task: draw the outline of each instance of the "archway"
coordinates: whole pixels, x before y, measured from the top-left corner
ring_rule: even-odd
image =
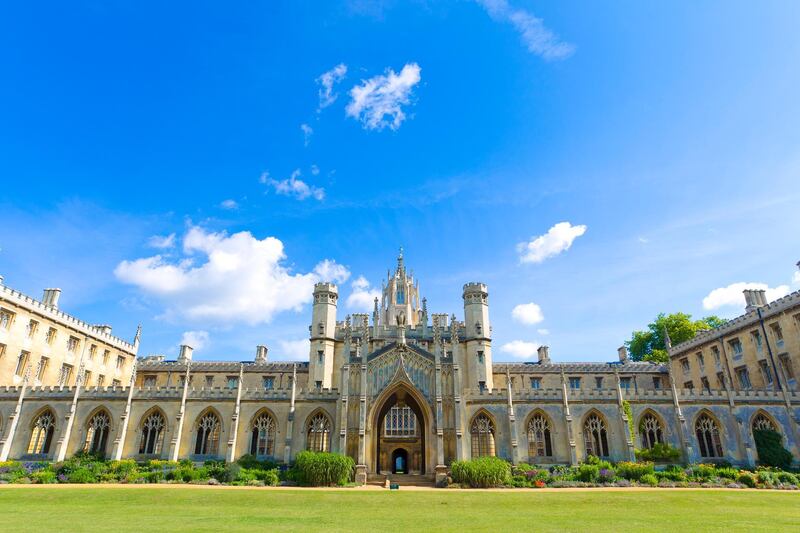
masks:
[[[392,453],[391,459],[392,469],[392,474],[409,474],[408,463],[408,452],[403,448],[396,448]]]
[[[427,466],[426,459],[427,420],[425,412],[413,393],[404,387],[398,387],[377,407],[373,429],[375,454],[373,458],[374,473],[396,473],[396,461],[399,456],[406,474],[425,474]]]

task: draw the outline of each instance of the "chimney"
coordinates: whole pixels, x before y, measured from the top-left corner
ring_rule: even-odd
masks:
[[[767,305],[765,290],[761,289],[745,289],[743,292],[746,304],[745,312],[750,312]]]
[[[622,346],[618,348],[618,353],[620,363],[624,363],[628,362],[628,354],[627,350],[625,346]]]
[[[539,363],[550,364],[549,347],[544,345],[537,348],[538,355],[538,359]]]
[[[264,345],[258,345],[256,349],[255,364],[266,364],[268,361],[268,348]]]
[[[47,306],[57,308],[60,296],[61,290],[60,288],[45,288],[43,296],[42,303]]]
[[[98,325],[94,325],[95,329],[99,330],[102,334],[109,335],[111,335],[112,330],[112,326],[105,324],[102,324]]]
[[[180,345],[180,353],[178,358],[178,362],[186,362],[191,361],[192,357],[193,348],[188,345]]]

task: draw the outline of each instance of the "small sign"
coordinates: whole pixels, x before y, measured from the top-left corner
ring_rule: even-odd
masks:
[[[397,483],[391,483],[390,486],[390,490],[399,490],[399,484]]]

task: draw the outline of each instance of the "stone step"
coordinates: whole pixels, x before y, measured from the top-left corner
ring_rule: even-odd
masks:
[[[395,483],[401,486],[419,486],[434,487],[434,476],[426,475],[392,474],[387,475],[379,474],[369,474],[366,482],[371,485],[375,485],[384,486],[385,479],[388,477],[390,483]]]

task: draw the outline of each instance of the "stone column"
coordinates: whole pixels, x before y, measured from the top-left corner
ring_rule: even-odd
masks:
[[[366,449],[366,427],[367,405],[367,370],[366,357],[362,357],[360,342],[356,345],[357,355],[362,359],[360,381],[360,399],[359,410],[358,459],[356,467],[355,482],[361,484],[365,484],[367,480]],[[375,431],[377,436],[380,429],[376,428]]]
[[[339,453],[346,454],[347,449],[346,444],[347,440],[348,418],[349,386],[350,368],[349,363],[342,366],[341,384],[341,388],[339,406],[339,431],[340,435],[339,442]],[[344,356],[349,360],[349,351],[347,351]]]
[[[518,445],[518,434],[513,403],[513,384],[508,366],[506,363],[507,396],[507,409],[510,432],[511,456],[512,464],[516,465],[520,460],[518,456],[519,452]]]
[[[287,418],[286,434],[284,452],[284,463],[289,465],[291,458],[291,452],[293,436],[293,424],[295,416],[296,392],[296,364],[293,364],[291,391],[290,408]]]
[[[75,381],[75,390],[68,414],[66,416],[66,422],[64,431],[57,444],[57,451],[54,459],[57,463],[65,459],[74,422],[77,405],[78,400],[84,379],[84,371],[85,367],[81,357],[81,362],[78,369],[78,374]],[[86,343],[84,338],[84,349]]]
[[[624,401],[622,393],[619,374],[616,368],[614,370],[615,384],[617,399],[619,413],[623,428],[623,433],[625,437],[628,451],[628,460],[632,462],[636,461],[634,442],[634,436],[631,431],[631,427],[628,415],[624,409]]]
[[[112,458],[115,460],[121,460],[124,449],[125,440],[126,438],[130,415],[135,382],[137,371],[138,360],[134,359],[129,386],[128,394],[125,408],[120,418],[120,424],[118,434],[114,442],[114,446],[112,454]]]
[[[435,481],[437,485],[443,482],[447,477],[447,468],[444,462],[443,416],[442,369],[441,363],[442,349],[442,343],[441,334],[438,317],[434,315],[433,322],[434,348],[435,368],[435,387],[436,415],[435,425],[437,449],[437,462],[435,466]]]
[[[574,435],[573,422],[573,418],[570,411],[566,376],[565,375],[563,365],[562,365],[561,370],[562,392],[562,397],[564,413],[564,419],[567,430],[566,437],[570,455],[570,464],[573,465],[577,464],[577,456],[576,443]]]
[[[171,442],[170,455],[169,459],[173,461],[177,461],[179,456],[180,446],[185,415],[185,409],[190,377],[190,372],[191,360],[186,360],[186,369],[184,381],[184,384],[179,412],[176,418],[176,430]]]
[[[237,392],[234,409],[231,422],[231,428],[230,437],[228,441],[228,462],[230,463],[235,462],[236,446],[238,435],[240,412],[241,397],[243,382],[243,364],[240,364],[239,378],[237,385]]]
[[[23,380],[20,386],[20,393],[13,413],[9,415],[8,422],[9,429],[4,440],[0,444],[0,461],[6,461],[8,459],[18,423],[25,394],[31,374],[32,363],[29,362],[26,368],[23,376]],[[42,362],[40,358],[36,372],[38,375]]]
[[[686,427],[686,421],[681,410],[678,393],[676,388],[671,365],[669,365],[669,376],[671,389],[673,400],[675,415],[677,422],[678,433],[682,448],[684,462],[690,462],[692,457],[692,450],[691,445],[688,439],[688,430]]]

